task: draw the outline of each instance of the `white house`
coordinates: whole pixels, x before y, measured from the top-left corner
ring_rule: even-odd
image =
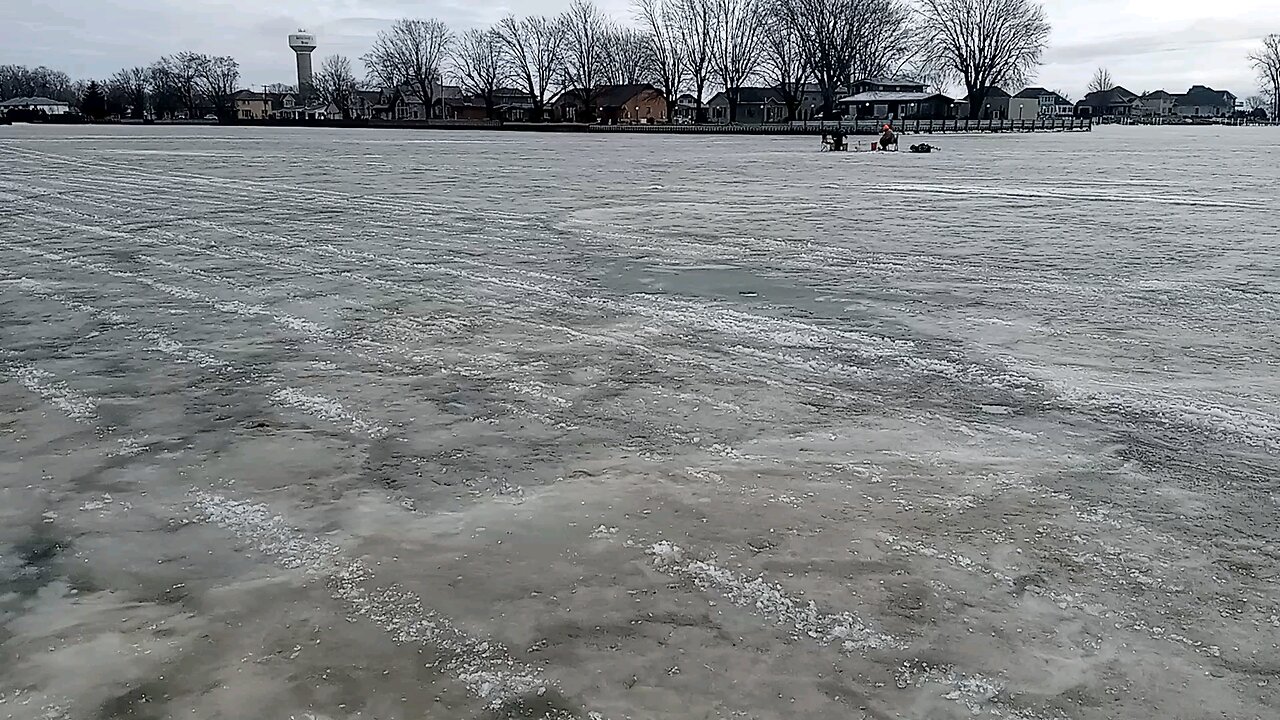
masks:
[[[1038,115],[1045,118],[1070,117],[1074,116],[1074,104],[1058,93],[1041,87],[1032,87],[1025,89],[1014,97],[1018,100],[1035,100],[1038,105]],[[1011,107],[1010,117],[1018,120]]]
[[[48,115],[58,115],[70,113],[71,109],[68,103],[44,97],[21,97],[0,102],[0,114],[12,110],[42,111]]]

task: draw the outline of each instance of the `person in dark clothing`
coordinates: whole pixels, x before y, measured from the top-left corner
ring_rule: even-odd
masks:
[[[883,127],[883,132],[878,145],[880,150],[888,150],[889,146],[893,145],[896,149],[899,140],[889,124],[885,124]]]

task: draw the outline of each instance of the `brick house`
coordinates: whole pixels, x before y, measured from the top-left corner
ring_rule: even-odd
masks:
[[[663,94],[650,84],[600,86],[590,95],[579,89],[563,91],[551,105],[552,116],[562,122],[589,122],[593,120],[602,124],[637,124],[666,123],[668,118],[667,103]]]

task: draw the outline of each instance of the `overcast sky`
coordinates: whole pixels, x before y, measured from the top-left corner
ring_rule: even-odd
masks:
[[[286,36],[302,26],[318,36],[318,57],[331,53],[360,57],[377,31],[399,16],[435,16],[458,28],[488,24],[508,13],[553,13],[562,10],[569,0],[0,0],[0,64],[49,65],[77,77],[106,77],[119,68],[147,63],[158,56],[188,49],[206,53],[234,55],[240,62],[245,85],[295,81],[296,75]],[[1265,33],[1280,32],[1280,0],[1046,0],[1046,5],[1054,31],[1036,84],[1064,90],[1078,100],[1096,66],[1108,66],[1117,82],[1136,92],[1161,88],[1181,92],[1195,82],[1230,90],[1242,97],[1256,92],[1256,81],[1244,57]],[[630,18],[630,0],[599,0],[601,5],[620,19]]]

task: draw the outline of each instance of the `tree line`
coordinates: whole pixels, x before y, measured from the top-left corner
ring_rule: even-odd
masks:
[[[549,101],[559,92],[573,89],[586,112],[594,110],[597,90],[608,85],[651,83],[673,107],[679,96],[690,92],[701,116],[709,88],[725,92],[731,122],[738,117],[739,89],[753,82],[775,89],[786,103],[790,120],[797,117],[809,86],[818,88],[823,113],[832,113],[841,94],[859,77],[914,75],[936,85],[956,81],[975,94],[993,85],[1020,82],[1039,64],[1050,30],[1040,3],[1031,0],[633,0],[634,24],[620,23],[603,12],[592,0],[574,0],[561,16],[508,16],[491,27],[456,33],[436,19],[401,19],[379,34],[363,58],[372,86],[409,89],[431,108],[438,88],[448,81],[456,81],[467,94],[481,99],[493,118],[499,92],[513,85],[531,99],[534,119],[544,118]],[[334,70],[317,79],[317,90],[341,108],[357,86],[354,74]],[[340,58],[334,61],[345,70],[350,61]]]
[[[182,113],[194,118],[206,110],[222,118],[234,117],[234,95],[238,88],[240,71],[238,62],[230,56],[213,56],[191,52],[182,52],[163,57],[149,65],[122,69],[106,80],[73,81],[64,73],[41,67],[33,69],[14,65],[0,66],[0,97],[46,97],[78,107],[84,115],[97,119],[113,116],[140,118],[148,116],[170,118]]]

